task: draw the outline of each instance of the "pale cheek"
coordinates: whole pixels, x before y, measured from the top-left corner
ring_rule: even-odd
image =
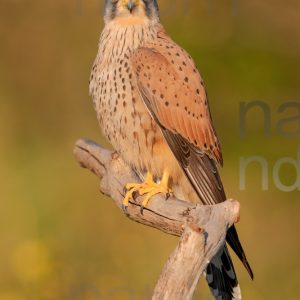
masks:
[[[146,17],[146,15],[144,7],[139,7],[139,8],[135,10],[133,15],[137,17],[144,17],[142,18]]]

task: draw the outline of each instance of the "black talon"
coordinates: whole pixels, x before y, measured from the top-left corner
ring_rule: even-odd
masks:
[[[138,196],[138,192],[136,191],[135,190],[132,194],[132,198],[136,203],[136,200]]]
[[[166,201],[171,197],[171,193],[167,193],[166,196]]]
[[[141,205],[140,210],[141,215],[143,215],[144,208],[143,205]]]
[[[122,209],[124,213],[128,213],[128,206],[123,204],[122,205]]]
[[[128,191],[126,187],[127,186],[124,186],[123,191],[123,192],[125,195]]]

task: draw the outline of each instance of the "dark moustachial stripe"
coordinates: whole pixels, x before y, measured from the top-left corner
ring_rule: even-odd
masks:
[[[107,17],[111,20],[115,18],[116,14],[117,6],[118,1],[106,0],[105,1],[105,13],[106,17]]]
[[[156,0],[143,0],[143,1],[145,5],[146,14],[150,19],[150,17],[154,17],[156,15],[158,18],[159,14],[159,8]]]

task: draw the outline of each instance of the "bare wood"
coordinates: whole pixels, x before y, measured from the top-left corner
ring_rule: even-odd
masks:
[[[173,197],[167,200],[161,195],[153,197],[142,215],[140,212],[141,202],[141,197],[131,202],[126,212],[122,210],[122,202],[125,194],[124,187],[128,182],[140,182],[139,177],[132,170],[118,155],[105,149],[91,141],[81,139],[77,141],[74,151],[75,157],[82,167],[87,168],[98,176],[101,180],[100,189],[103,193],[111,197],[116,204],[129,218],[135,221],[158,229],[166,233],[178,236],[181,236],[180,242],[165,266],[154,291],[152,300],[162,300],[173,299],[171,300],[191,299],[197,284],[198,280],[210,261],[224,243],[227,230],[231,225],[239,220],[239,203],[234,200],[228,200],[220,204],[212,206],[197,205],[179,200]]]
[[[197,283],[201,274],[205,270],[207,263],[204,259],[205,251],[205,239],[204,230],[203,230],[195,225],[188,225],[184,231],[179,243],[175,250],[169,258],[161,274],[153,294],[152,300],[175,299],[191,299],[194,291],[194,287]]]
[[[153,294],[152,300],[183,299],[192,299],[193,294],[200,277],[205,270],[209,262],[215,255],[224,243],[227,230],[229,213],[225,212],[228,215],[223,218],[221,210],[213,210],[211,216],[201,229],[197,224],[191,223],[187,224],[179,242],[175,250],[169,258],[161,274]]]

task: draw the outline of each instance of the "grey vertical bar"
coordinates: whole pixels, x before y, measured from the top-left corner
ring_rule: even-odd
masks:
[[[231,0],[231,12],[232,16],[237,16],[238,14],[238,0]]]
[[[208,0],[208,15],[211,16],[213,15],[213,11],[214,5],[213,4],[213,0]]]
[[[190,6],[191,4],[189,0],[184,0],[183,9],[183,15],[186,16],[189,14],[190,10]]]
[[[76,8],[76,14],[80,16],[81,14],[82,16],[82,0],[75,0],[76,4],[75,2]]]

